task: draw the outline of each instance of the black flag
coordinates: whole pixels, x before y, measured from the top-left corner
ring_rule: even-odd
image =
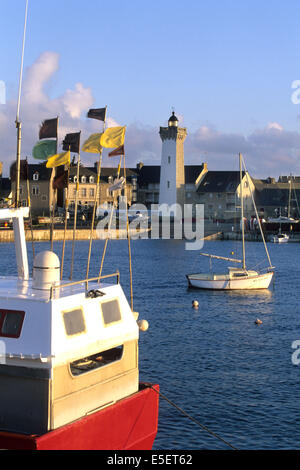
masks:
[[[42,124],[39,131],[39,139],[52,138],[57,138],[57,136],[58,118],[54,118],[54,119],[45,120]]]
[[[90,118],[96,119],[101,121],[105,121],[106,113],[106,108],[100,108],[96,109],[90,109],[87,114],[87,117]]]
[[[71,133],[66,135],[62,145],[64,151],[66,151],[70,150],[70,152],[79,153],[80,145],[80,132],[76,133]]]

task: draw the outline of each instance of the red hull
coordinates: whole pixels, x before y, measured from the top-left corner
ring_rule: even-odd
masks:
[[[40,436],[32,435],[26,435],[4,432],[0,432],[0,449],[15,450],[151,450],[157,433],[159,398],[159,385],[151,385],[156,391],[142,384],[141,390],[135,394],[117,403],[60,428]]]

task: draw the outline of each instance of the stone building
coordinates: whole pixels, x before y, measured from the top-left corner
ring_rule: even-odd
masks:
[[[277,182],[275,178],[259,179],[252,179],[255,186],[255,199],[258,210],[263,214],[265,219],[270,218],[279,217],[280,215],[284,217],[300,218],[299,204],[300,202],[300,177],[290,176],[280,176]]]
[[[210,220],[227,221],[233,221],[240,217],[240,212],[241,202],[240,198],[241,194],[240,175],[240,171],[208,171],[206,166],[205,170],[199,177],[197,183],[197,199],[199,204],[204,204],[204,210],[205,218]],[[243,172],[242,182],[243,188],[244,212],[245,217],[249,218],[253,215],[254,207],[252,201],[251,193],[255,188],[250,175]]]
[[[20,202],[22,206],[28,206],[28,195],[30,196],[32,217],[41,216],[50,216],[51,204],[55,204],[55,200],[54,191],[52,185],[54,176],[54,172],[50,169],[46,168],[46,163],[34,164],[30,164],[26,165],[27,161],[23,160],[21,161],[20,182]],[[11,184],[13,199],[15,199],[15,170],[16,164],[14,163],[10,167]],[[27,165],[27,170],[25,169]]]

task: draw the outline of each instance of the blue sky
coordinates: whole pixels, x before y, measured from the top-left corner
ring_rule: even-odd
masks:
[[[90,123],[86,123],[83,98],[90,107],[108,106],[108,114],[115,123],[128,126],[128,143],[129,163],[133,164],[142,159],[147,164],[159,164],[160,156],[159,126],[165,125],[173,107],[188,131],[185,149],[185,160],[187,164],[207,162],[210,169],[227,169],[232,166],[233,156],[243,151],[250,171],[261,177],[293,173],[300,174],[300,136],[298,132],[300,121],[300,106],[291,103],[292,82],[300,78],[300,47],[299,30],[300,4],[295,0],[262,2],[257,0],[173,1],[157,0],[147,1],[55,0],[50,1],[30,0],[25,56],[24,81],[36,62],[46,53],[52,67],[41,85],[47,99],[42,107],[30,111],[30,102],[25,99],[22,107],[28,123],[28,134],[24,120],[25,133],[23,149],[28,154],[35,139],[33,132],[43,118],[52,117],[56,103],[63,123],[69,128],[81,126],[87,131],[95,129]],[[1,0],[0,34],[1,46],[0,80],[5,80],[7,92],[7,106],[0,105],[0,139],[6,135],[4,121],[11,117],[17,91],[25,4],[25,0]],[[82,101],[79,106],[80,116],[65,107],[66,93],[76,89],[77,84],[81,84],[81,92],[68,96]],[[13,155],[13,145],[5,150]],[[31,79],[33,90],[35,81]],[[80,94],[84,90],[85,98]]]

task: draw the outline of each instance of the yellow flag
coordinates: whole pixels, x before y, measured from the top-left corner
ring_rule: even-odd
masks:
[[[82,147],[82,151],[90,153],[100,153],[100,151],[102,147],[100,144],[100,139],[102,135],[102,133],[95,133],[97,134],[92,134],[84,143]]]
[[[117,127],[107,128],[101,136],[100,141],[101,146],[107,148],[114,148],[119,147],[124,144],[125,134],[126,127],[124,126],[122,127]]]
[[[70,151],[69,151],[58,154],[52,156],[48,158],[46,166],[48,168],[52,168],[57,167],[63,165],[70,165]]]

